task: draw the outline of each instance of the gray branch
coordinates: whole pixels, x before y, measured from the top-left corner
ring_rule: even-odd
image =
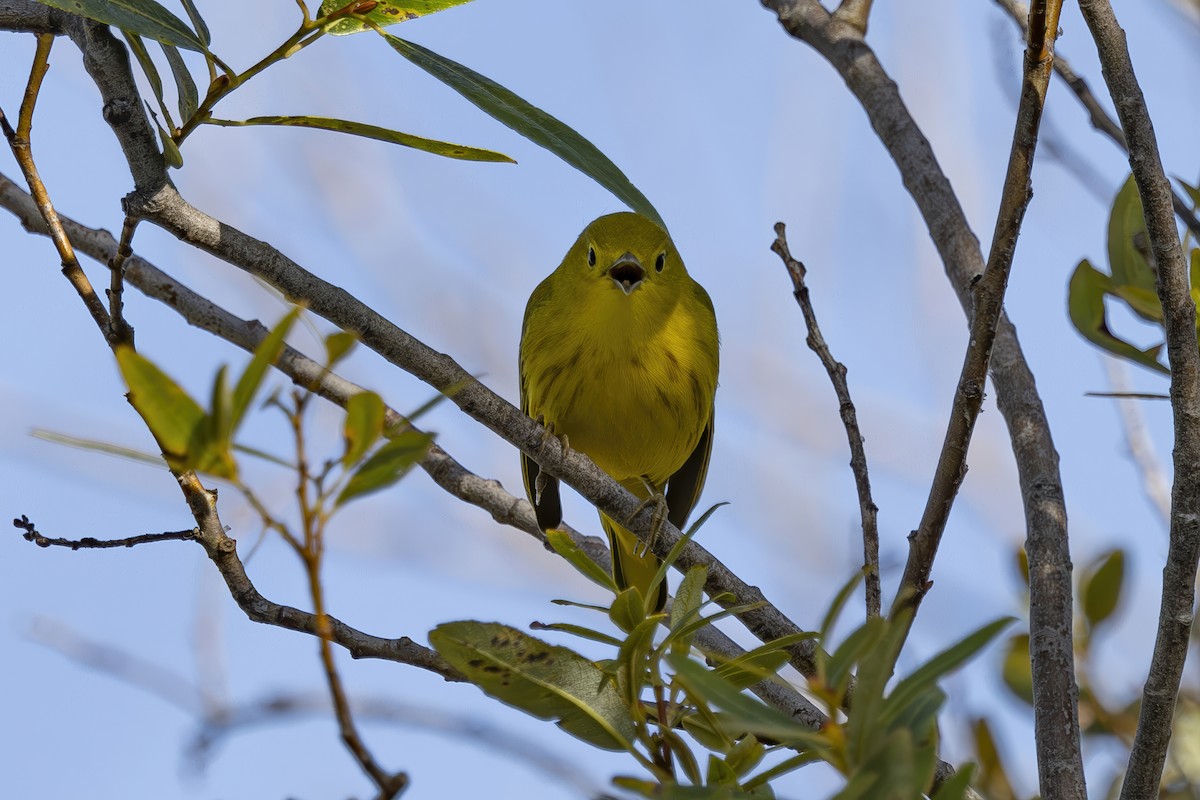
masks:
[[[1038,641],[1031,653],[1033,681],[1047,689],[1037,710],[1039,771],[1051,763],[1073,763],[1079,742],[1064,734],[1078,725],[1074,676],[1072,583],[1064,498],[1056,451],[1042,402],[1011,321],[1002,313],[998,322],[989,371],[997,392],[997,404],[1008,427],[1019,477],[1027,529],[1026,548],[1030,559],[1031,629],[1038,632]],[[903,182],[925,220],[930,235],[969,322],[974,313],[971,287],[985,269],[980,245],[930,145],[906,107],[897,87],[855,28],[838,24],[816,0],[760,0],[763,6],[775,13],[788,34],[809,44],[830,62],[862,105],[878,137],[898,167]],[[1049,775],[1040,774],[1044,793]]]
[[[1197,346],[1196,309],[1189,288],[1188,270],[1175,222],[1172,192],[1161,161],[1151,119],[1133,69],[1124,34],[1107,0],[1081,0],[1080,7],[1097,47],[1104,76],[1129,147],[1129,161],[1143,204],[1147,231],[1158,270],[1156,287],[1163,311],[1171,378],[1170,395],[1174,421],[1174,484],[1172,489],[1169,546],[1164,572],[1158,630],[1139,715],[1139,721],[1121,793],[1122,800],[1157,796],[1171,733],[1175,704],[1189,647],[1200,544],[1200,351]]]

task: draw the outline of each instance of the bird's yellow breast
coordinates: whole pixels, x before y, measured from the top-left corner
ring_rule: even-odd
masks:
[[[659,489],[692,453],[711,417],[717,370],[716,329],[712,309],[696,292],[685,291],[667,305],[662,297],[640,289],[627,298],[619,291],[606,291],[601,301],[591,303],[585,320],[568,313],[541,313],[534,308],[527,319],[522,341],[522,375],[528,414],[542,417],[557,435],[566,435],[572,448],[586,453],[598,466],[637,494],[646,495],[641,478],[646,477]]]

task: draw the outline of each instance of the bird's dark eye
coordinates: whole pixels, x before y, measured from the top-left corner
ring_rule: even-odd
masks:
[[[596,256],[594,248],[589,247],[587,257],[589,267],[594,267],[596,263]]]
[[[665,266],[665,259],[666,255],[665,252],[659,254],[655,262],[655,267],[656,271],[661,273]]]

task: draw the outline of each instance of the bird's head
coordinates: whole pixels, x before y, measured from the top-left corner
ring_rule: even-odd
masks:
[[[616,301],[650,295],[665,297],[679,290],[687,280],[686,269],[667,232],[656,223],[641,215],[629,211],[599,217],[586,227],[568,253],[561,267],[580,288],[592,295],[600,294]]]

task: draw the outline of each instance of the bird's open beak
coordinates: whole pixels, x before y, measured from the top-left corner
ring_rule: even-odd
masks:
[[[606,273],[623,292],[628,296],[643,282],[646,273],[640,262],[633,254],[626,252],[609,267]]]

